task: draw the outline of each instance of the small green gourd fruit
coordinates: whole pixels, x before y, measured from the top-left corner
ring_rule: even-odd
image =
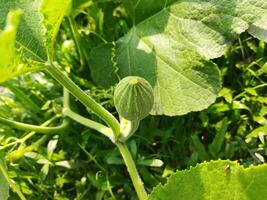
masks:
[[[154,101],[153,91],[152,87],[148,81],[147,81],[143,78],[136,76],[129,76],[124,78],[118,83],[118,84],[115,89],[114,98],[115,107],[116,107],[118,113],[124,118],[130,121],[133,121],[140,120],[146,117],[152,109]]]

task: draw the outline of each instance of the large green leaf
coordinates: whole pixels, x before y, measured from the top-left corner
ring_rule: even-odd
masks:
[[[23,59],[22,53],[18,50],[15,49],[15,44],[16,34],[18,26],[22,12],[19,10],[15,11],[13,11],[9,13],[7,20],[7,23],[5,29],[1,32],[0,33],[0,66],[0,82],[2,82],[9,79],[24,73],[37,70],[38,69],[42,67],[36,62],[37,63],[31,62],[29,62]]]
[[[252,166],[248,168],[241,167],[237,162],[227,161],[212,161],[210,162],[201,164],[189,170],[182,171],[178,171],[170,177],[167,183],[163,186],[161,185],[157,186],[147,200],[213,200],[217,199],[222,200],[260,200],[265,199],[266,195],[267,175],[267,165],[256,166]]]
[[[0,29],[4,29],[0,34],[0,52],[3,56],[0,60],[0,82],[4,81],[24,73],[39,70],[43,68],[43,64],[47,61],[48,57],[53,61],[53,46],[61,23],[63,18],[70,8],[71,4],[71,0],[7,0],[0,0]],[[18,24],[18,13],[16,17],[12,11],[5,29],[5,20],[8,13],[13,10],[20,10],[16,12],[22,12],[21,20]]]
[[[6,170],[6,166],[5,165],[3,156],[1,152],[0,153],[0,199],[3,200],[7,200],[9,196],[9,185],[5,177],[2,172],[4,169],[4,171]]]
[[[118,82],[118,76],[122,77],[130,75],[137,75],[146,78],[154,87],[155,102],[152,114],[179,115],[185,114],[191,111],[198,111],[207,107],[215,100],[220,89],[220,84],[219,73],[216,65],[208,60],[222,56],[233,40],[237,38],[237,35],[245,31],[250,27],[257,26],[263,33],[264,27],[259,21],[267,14],[267,2],[263,0],[176,0],[140,1],[136,0],[132,1],[126,0],[124,2],[128,11],[133,18],[134,24],[128,34],[121,38],[114,44],[106,44],[94,49],[91,54],[91,66],[92,76],[95,81],[100,84],[107,87]],[[106,61],[105,68],[101,60],[95,59],[100,57]],[[259,31],[251,28],[251,32],[259,34]],[[105,73],[108,73],[108,77],[102,78]]]
[[[4,28],[4,21],[7,15],[11,10],[15,10],[20,9],[23,13],[20,24],[18,28],[16,40],[16,47],[22,49],[24,58],[29,58],[33,60],[40,61],[46,61],[47,57],[45,44],[44,37],[45,27],[41,24],[42,18],[41,14],[38,11],[40,4],[40,0],[0,0],[0,28]]]

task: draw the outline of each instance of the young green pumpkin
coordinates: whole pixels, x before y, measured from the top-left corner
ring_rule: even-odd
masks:
[[[115,106],[120,116],[130,121],[136,121],[141,120],[147,116],[150,112],[153,106],[154,101],[153,90],[151,84],[143,78],[136,76],[129,76],[122,79],[115,88],[114,99]]]

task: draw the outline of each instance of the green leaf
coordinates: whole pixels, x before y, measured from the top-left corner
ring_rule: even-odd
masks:
[[[191,136],[192,141],[195,149],[195,152],[197,152],[198,156],[200,159],[202,161],[207,160],[205,161],[210,160],[210,157],[204,145],[201,141],[198,136],[194,134],[194,135]]]
[[[250,133],[246,136],[247,139],[256,138],[257,138],[261,135],[259,134],[266,135],[267,135],[267,125],[263,126],[262,126],[258,128],[257,128]]]
[[[16,34],[18,27],[20,19],[20,17],[22,14],[21,10],[16,10],[18,11],[13,11],[8,14],[6,25],[5,29],[1,32],[0,33],[0,71],[1,71],[0,76],[0,82],[3,82],[9,79],[24,73],[39,70],[37,69],[43,68],[36,61],[35,63],[32,61],[28,61],[22,58],[23,56],[21,51],[15,49],[16,38]]]
[[[182,200],[208,200],[212,199],[229,200],[239,199],[246,200],[260,200],[266,195],[267,173],[267,165],[253,166],[245,169],[236,162],[228,161],[213,161],[203,163],[189,170],[179,171],[172,175],[164,186],[158,185],[153,191],[147,200],[173,200],[177,199]]]
[[[20,22],[17,33],[16,40],[16,47],[23,52],[23,57],[29,59],[37,61],[42,62],[47,60],[46,49],[44,39],[44,35],[45,27],[41,24],[42,19],[42,15],[38,11],[40,4],[40,0],[0,0],[0,28],[3,28],[5,23],[4,21],[8,13],[12,10],[17,10],[19,9],[23,11],[23,15]]]
[[[106,87],[118,82],[117,75],[122,78],[126,76],[139,76],[147,79],[154,88],[155,102],[152,114],[179,115],[185,114],[192,111],[198,111],[207,108],[210,104],[214,102],[220,89],[220,84],[219,73],[216,65],[208,60],[222,56],[233,40],[237,39],[237,35],[245,31],[250,27],[256,25],[260,19],[267,14],[267,2],[263,0],[224,0],[220,1],[190,0],[180,1],[176,0],[140,1],[133,1],[125,0],[124,2],[128,11],[134,22],[132,29],[123,37],[118,40],[115,45],[108,44],[102,45],[92,50],[91,57],[92,61],[91,65],[92,77],[98,83]],[[106,74],[106,72],[113,72],[103,81],[100,75],[94,77],[94,74]],[[109,61],[103,68],[102,62],[94,59],[101,56],[103,60]]]
[[[265,15],[254,23],[254,24],[250,26],[249,31],[249,33],[253,35],[255,37],[266,42],[267,42],[267,14]]]
[[[53,46],[59,29],[63,19],[66,14],[70,11],[72,3],[71,0],[42,0],[42,2],[40,6],[40,11],[43,15],[43,21],[42,21],[46,28],[45,35],[46,46],[48,53],[51,59],[53,56]]]
[[[96,51],[92,51],[90,57],[91,57],[90,64],[95,67],[93,68],[92,69],[92,76],[94,80],[95,80],[101,85],[105,87],[110,87],[108,86],[113,85],[118,82],[119,82],[119,77],[116,71],[119,69],[116,67],[116,63],[114,63],[113,57],[115,54],[115,44],[109,43],[107,44],[103,44],[98,46],[95,50]],[[105,70],[105,78],[103,78],[103,73]]]
[[[221,126],[217,129],[215,137],[212,142],[208,147],[209,151],[215,159],[217,157],[220,152],[221,149],[223,145],[223,143],[225,139],[225,135],[227,131],[228,125],[228,118],[226,117],[221,121],[219,122],[219,126]]]
[[[0,29],[4,29],[0,34],[0,52],[2,56],[0,59],[0,82],[2,82],[19,75],[26,73],[43,69],[44,65],[48,58],[47,53],[51,61],[53,58],[53,46],[61,23],[63,18],[70,8],[71,4],[71,0],[65,1],[67,0],[42,0],[44,1],[36,0],[14,0],[10,1],[0,0]],[[10,12],[5,28],[5,19],[9,12]],[[40,9],[42,13],[39,12]]]
[[[47,156],[49,160],[51,160],[55,149],[56,149],[58,142],[58,137],[57,135],[52,138],[54,139],[52,139],[48,142],[47,149]]]
[[[135,24],[140,22],[153,15],[162,10],[163,7],[166,7],[172,3],[176,1],[177,0],[141,0],[143,1],[137,0],[123,0],[123,3],[128,13],[132,19],[134,23]]]
[[[1,152],[0,153],[0,199],[3,200],[7,200],[9,196],[9,187],[8,180],[7,182],[5,175],[4,177],[3,171],[6,171],[6,167],[5,165],[3,156]]]

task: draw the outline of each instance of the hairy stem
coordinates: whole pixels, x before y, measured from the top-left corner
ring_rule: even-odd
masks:
[[[112,142],[115,142],[115,137],[113,133],[112,129],[109,128],[99,123],[84,117],[72,111],[70,107],[69,92],[64,87],[64,92],[63,96],[64,102],[64,106],[63,113],[64,115],[69,117],[75,121],[85,126],[95,130],[103,134],[109,138]]]
[[[137,193],[139,200],[143,200],[147,199],[148,196],[146,192],[142,181],[137,170],[135,163],[125,143],[117,142],[116,144],[121,154],[126,165],[127,169],[129,173],[135,189]]]
[[[88,108],[90,109],[108,125],[112,130],[116,136],[116,138],[119,138],[120,132],[120,127],[119,123],[115,117],[103,107],[99,104],[93,99],[89,96],[80,88],[68,77],[54,64],[49,64],[46,69],[53,77],[83,104]]]
[[[70,95],[67,89],[64,87],[63,90],[63,108],[66,109],[70,109]]]

